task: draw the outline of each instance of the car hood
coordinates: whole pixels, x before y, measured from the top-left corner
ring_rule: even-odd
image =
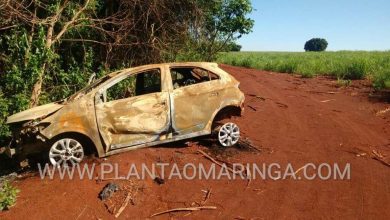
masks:
[[[51,103],[39,106],[38,106],[15,114],[8,117],[6,123],[9,124],[17,122],[27,121],[32,120],[46,116],[57,111],[63,107],[63,105],[55,103]]]

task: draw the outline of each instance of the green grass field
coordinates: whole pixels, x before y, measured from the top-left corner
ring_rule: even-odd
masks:
[[[220,53],[216,62],[232,65],[285,73],[292,73],[299,74],[305,77],[312,77],[318,75],[326,75],[333,76],[341,81],[345,81],[365,78],[371,80],[375,88],[379,89],[390,88],[390,51],[382,52],[350,51],[341,51],[337,52],[236,52]]]

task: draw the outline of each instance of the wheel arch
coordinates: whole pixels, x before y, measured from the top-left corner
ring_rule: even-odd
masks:
[[[243,109],[238,105],[231,104],[223,107],[214,112],[212,119],[208,125],[207,127],[212,133],[212,131],[215,127],[216,126],[218,121],[220,121],[224,119],[229,119],[232,117],[237,116],[241,116],[243,111]]]

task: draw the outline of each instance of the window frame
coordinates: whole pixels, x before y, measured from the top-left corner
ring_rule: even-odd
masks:
[[[161,93],[163,90],[163,69],[160,67],[156,67],[154,68],[145,69],[134,72],[128,71],[130,72],[124,73],[124,74],[114,78],[102,87],[97,94],[98,94],[103,97],[103,101],[99,103],[107,103],[114,102],[131,98],[140,97],[144,95],[154,94],[157,93]],[[153,71],[154,70],[158,70],[160,74],[160,91],[158,92],[149,93],[145,94],[128,97],[127,98],[117,99],[109,101],[107,99],[107,90],[124,80],[129,77],[138,75],[139,74],[151,71]]]
[[[172,90],[175,90],[183,88],[187,88],[193,86],[199,85],[205,83],[209,83],[214,81],[218,81],[221,80],[221,76],[213,71],[210,70],[204,67],[194,66],[170,66],[168,70],[170,75],[171,80]],[[174,83],[172,74],[171,70],[174,69],[183,69],[186,68],[191,69],[196,69],[196,68],[200,69],[204,71],[207,71],[209,76],[209,80],[189,85],[183,86],[177,87],[179,88],[174,88]],[[211,79],[210,74],[210,73],[213,74],[219,78],[216,79]]]

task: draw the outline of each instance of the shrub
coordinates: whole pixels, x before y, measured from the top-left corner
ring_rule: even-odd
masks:
[[[7,99],[3,97],[5,96],[4,95],[0,89],[0,138],[1,140],[5,140],[10,134],[10,131],[8,127],[5,123],[6,122],[6,118],[8,115],[8,109],[9,103]],[[7,142],[4,142],[0,141],[0,144],[4,144]]]
[[[251,63],[250,59],[246,58],[248,59],[245,59],[241,60],[240,65],[241,66],[249,68],[251,67]]]
[[[382,88],[390,89],[390,69],[386,69],[386,70],[379,71],[374,75],[373,86],[377,89],[384,89]]]
[[[277,70],[278,72],[287,73],[295,73],[298,65],[297,64],[297,63],[292,60],[287,60],[283,62],[282,62],[278,65]]]
[[[338,79],[337,82],[338,87],[347,87],[351,85],[352,81],[348,79],[347,80],[343,79]]]
[[[366,63],[362,60],[358,61],[354,61],[350,63],[350,64],[346,66],[346,69],[344,73],[343,79],[351,79],[349,80],[363,79],[367,73],[367,67]]]
[[[312,39],[306,42],[304,46],[305,51],[325,51],[328,45],[328,43],[325,39],[319,38],[312,38]]]
[[[242,46],[234,42],[233,42],[229,44],[228,47],[229,51],[239,52],[241,50]]]
[[[19,190],[14,187],[8,182],[4,182],[0,190],[0,211],[4,210],[8,210],[11,207],[16,203],[16,199],[17,195],[19,192]]]

